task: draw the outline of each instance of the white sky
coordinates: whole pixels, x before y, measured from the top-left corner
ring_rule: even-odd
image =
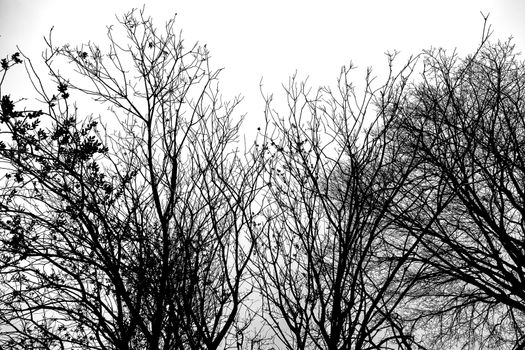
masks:
[[[291,1],[284,0],[246,1],[234,0],[220,1],[206,0],[169,1],[55,0],[0,0],[0,58],[13,53],[17,44],[26,53],[36,58],[44,47],[43,37],[53,25],[56,44],[69,43],[74,45],[90,40],[105,46],[106,25],[116,24],[115,14],[120,15],[132,8],[146,4],[146,13],[152,16],[160,28],[174,13],[178,13],[177,22],[186,41],[206,43],[212,54],[212,65],[216,68],[225,67],[220,79],[224,94],[231,96],[241,93],[245,98],[240,110],[248,112],[248,120],[261,117],[263,105],[259,90],[260,79],[264,78],[265,91],[278,92],[282,83],[297,70],[300,77],[309,76],[312,84],[333,84],[342,66],[352,61],[363,70],[354,77],[362,79],[366,66],[373,66],[379,72],[386,67],[385,51],[400,50],[405,58],[431,46],[439,46],[451,49],[458,48],[460,52],[470,52],[479,42],[483,23],[480,11],[490,14],[489,21],[494,30],[493,39],[506,39],[512,35],[519,50],[525,48],[525,0],[447,0],[436,1],[415,0]]]

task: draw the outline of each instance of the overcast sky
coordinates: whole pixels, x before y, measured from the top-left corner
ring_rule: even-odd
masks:
[[[525,46],[525,0],[467,0],[425,1],[421,0],[317,1],[211,1],[143,1],[91,0],[87,1],[57,0],[0,0],[0,57],[14,52],[17,44],[29,55],[37,55],[44,47],[43,37],[53,25],[56,43],[78,44],[90,40],[105,45],[106,25],[116,24],[115,14],[122,14],[132,8],[146,4],[146,13],[152,16],[159,26],[176,13],[178,24],[186,41],[206,43],[212,54],[212,63],[215,68],[225,67],[220,80],[225,93],[231,95],[240,93],[246,98],[242,109],[254,115],[262,111],[262,101],[259,94],[259,82],[263,77],[266,91],[275,91],[296,69],[301,77],[310,76],[310,81],[316,84],[330,84],[334,82],[342,66],[351,61],[363,70],[370,65],[379,71],[386,66],[384,51],[400,50],[405,58],[431,46],[470,52],[479,43],[483,22],[480,12],[490,13],[489,22],[494,30],[493,39],[506,39],[512,35],[520,52]]]

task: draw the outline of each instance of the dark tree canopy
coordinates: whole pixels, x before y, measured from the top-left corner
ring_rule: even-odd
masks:
[[[410,167],[399,168],[390,159],[397,151],[398,145],[389,141],[383,130],[392,122],[392,116],[381,110],[381,106],[398,104],[403,88],[400,84],[411,67],[411,62],[402,72],[389,78],[385,85],[373,91],[371,73],[367,77],[364,97],[360,96],[350,81],[352,68],[344,68],[338,80],[337,90],[319,89],[315,95],[308,93],[308,87],[292,79],[286,91],[289,110],[284,116],[272,110],[269,99],[266,112],[275,129],[259,148],[267,156],[268,205],[265,211],[265,234],[257,246],[256,277],[258,289],[264,299],[265,320],[275,330],[280,341],[289,349],[351,349],[409,347],[413,344],[412,335],[405,330],[395,315],[396,306],[410,288],[411,282],[404,277],[406,255],[416,247],[409,237],[404,241],[405,249],[399,261],[393,260],[383,239],[392,229],[392,222],[386,214],[399,194],[410,172]],[[376,119],[367,125],[366,119],[375,107],[378,111]]]
[[[421,287],[410,302],[416,306],[412,318],[416,324],[424,324],[432,329],[437,346],[447,347],[447,341],[477,348],[518,348],[524,344],[525,278],[525,215],[525,119],[525,67],[510,42],[485,43],[474,54],[463,59],[439,49],[425,54],[423,80],[414,84],[398,111],[398,128],[403,136],[397,140],[417,164],[413,184],[405,189],[409,199],[398,201],[398,209],[392,214],[402,231],[422,241],[412,260],[430,265],[421,281]]]
[[[523,349],[525,337],[525,64],[511,42],[492,42],[485,27],[479,49],[464,58],[439,48],[422,52],[395,71],[395,55],[388,55],[389,73],[380,85],[368,69],[361,92],[352,81],[353,67],[343,68],[335,86],[312,89],[294,75],[284,87],[284,107],[263,95],[266,108],[255,140],[240,142],[242,116],[236,113],[240,99],[223,99],[206,47],[185,45],[172,19],[160,30],[142,11],[134,10],[121,17],[118,27],[108,29],[109,45],[56,46],[48,36],[43,61],[47,71],[39,72],[22,52],[0,59],[0,349],[116,349],[120,350],[245,349],[363,350],[368,349]],[[14,101],[4,85],[11,70],[25,67],[36,102]]]
[[[0,341],[3,347],[133,349],[213,349],[235,336],[234,327],[250,322],[240,314],[241,304],[250,293],[247,278],[247,264],[252,254],[254,243],[250,243],[259,170],[253,159],[238,152],[236,144],[240,118],[233,112],[239,101],[223,101],[218,92],[217,72],[210,69],[207,49],[197,46],[186,48],[170,20],[161,34],[141,12],[133,11],[122,18],[121,25],[127,42],[116,42],[114,29],[108,31],[110,46],[106,53],[94,45],[54,47],[49,38],[45,61],[59,92],[52,95],[39,84],[34,85],[47,107],[41,111],[17,111],[17,105],[5,94],[2,99],[1,127],[4,136],[0,157],[4,165],[1,214],[2,240],[2,305]],[[70,90],[89,96],[109,110],[99,118],[84,117],[70,100]],[[56,66],[61,64],[74,67],[77,74],[62,75]],[[26,57],[26,67],[34,82],[40,79]],[[5,73],[21,57],[17,54],[2,66]]]

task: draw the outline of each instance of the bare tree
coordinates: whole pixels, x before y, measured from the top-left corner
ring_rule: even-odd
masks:
[[[1,131],[3,136],[0,153],[3,169],[0,213],[2,262],[0,304],[1,313],[0,346],[8,348],[78,349],[217,349],[236,337],[234,330],[249,323],[250,314],[241,311],[241,305],[250,293],[246,272],[254,247],[252,220],[260,206],[254,205],[261,166],[252,155],[240,153],[237,137],[241,118],[233,112],[240,100],[223,101],[218,92],[217,72],[210,68],[208,50],[202,46],[185,47],[171,19],[162,32],[140,11],[132,11],[121,18],[121,31],[108,28],[109,48],[107,53],[92,43],[78,47],[55,47],[50,38],[44,60],[59,91],[51,94],[26,57],[25,64],[35,88],[46,107],[44,111],[18,111],[8,95],[2,97]],[[93,109],[108,108],[99,118],[83,117],[70,95],[91,97]],[[4,74],[11,64],[7,59],[2,66]]]
[[[426,331],[428,347],[443,349],[453,344],[463,349],[521,349],[525,344],[525,296],[523,287],[525,282],[524,218],[525,212],[525,118],[525,65],[510,42],[489,43],[489,30],[484,30],[482,43],[475,53],[464,58],[438,50],[428,51],[424,56],[424,69],[421,80],[411,87],[398,110],[398,142],[413,157],[417,167],[409,186],[404,189],[406,200],[398,201],[392,216],[396,221],[400,231],[421,239],[421,245],[410,260],[429,265],[406,305],[412,310],[410,318],[416,328]]]
[[[411,60],[397,74],[393,74],[393,54],[389,59],[391,70],[386,83],[376,90],[372,89],[371,72],[367,73],[363,94],[358,94],[350,79],[351,68],[343,68],[335,91],[323,87],[314,94],[294,77],[285,89],[288,108],[282,115],[272,109],[271,97],[267,98],[266,116],[271,124],[258,148],[264,157],[269,204],[259,225],[265,236],[258,241],[255,275],[258,288],[263,297],[264,318],[287,349],[366,349],[417,348],[412,330],[405,326],[396,311],[397,306],[412,286],[413,270],[406,267],[406,257],[417,247],[417,241],[407,236],[398,238],[392,228],[392,220],[386,215],[394,200],[398,200],[412,169],[411,160],[393,162],[392,157],[402,156],[398,144],[388,140],[393,113],[399,103],[416,60]],[[393,240],[404,245],[403,258],[395,259],[388,243]]]

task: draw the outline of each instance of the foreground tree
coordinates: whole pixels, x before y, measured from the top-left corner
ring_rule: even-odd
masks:
[[[420,287],[407,304],[412,311],[410,318],[415,327],[427,330],[428,346],[439,349],[455,345],[465,349],[522,349],[525,345],[525,160],[525,63],[519,58],[510,42],[489,43],[485,34],[483,43],[475,54],[462,59],[455,54],[451,55],[442,50],[426,52],[422,79],[410,89],[401,106],[394,112],[399,113],[397,141],[415,160],[418,165],[411,185],[404,190],[405,200],[396,201],[397,207],[392,216],[400,230],[415,238],[421,238],[421,246],[412,257],[412,261],[431,265],[420,282]]]
[[[246,267],[251,258],[255,240],[244,239],[252,233],[259,172],[258,161],[238,153],[236,145],[240,119],[233,114],[238,101],[224,102],[219,95],[216,81],[218,73],[210,69],[207,49],[197,46],[186,48],[174,28],[174,20],[168,22],[162,34],[142,12],[132,11],[121,20],[124,39],[109,28],[109,51],[105,53],[93,44],[79,47],[55,47],[49,37],[45,61],[59,92],[51,94],[26,57],[26,68],[46,108],[41,111],[18,110],[9,95],[2,95],[0,159],[3,165],[0,214],[2,268],[0,278],[0,348],[81,349],[215,349],[229,342],[234,328],[245,327],[249,320],[241,316],[241,303],[251,293],[246,284]],[[95,104],[108,108],[100,118],[82,117],[70,95],[92,97]],[[21,59],[18,54],[2,62],[3,74]],[[72,65],[76,73],[67,73]]]
[[[287,111],[282,115],[272,109],[271,98],[267,98],[266,114],[272,125],[258,147],[264,158],[269,196],[264,219],[260,224],[265,237],[257,242],[256,275],[257,288],[262,295],[265,320],[278,338],[289,349],[384,349],[417,347],[412,330],[405,327],[396,313],[397,306],[411,288],[413,276],[409,274],[405,258],[417,247],[417,241],[407,236],[396,241],[404,246],[401,259],[394,259],[385,238],[396,235],[387,214],[394,200],[398,200],[412,170],[411,158],[403,164],[390,160],[400,154],[401,148],[386,137],[392,132],[393,111],[400,102],[407,80],[416,61],[412,59],[397,75],[391,74],[384,85],[372,91],[372,79],[368,71],[363,95],[359,95],[349,80],[351,69],[343,68],[335,92],[325,87],[312,95],[305,84],[292,79],[286,90]]]

